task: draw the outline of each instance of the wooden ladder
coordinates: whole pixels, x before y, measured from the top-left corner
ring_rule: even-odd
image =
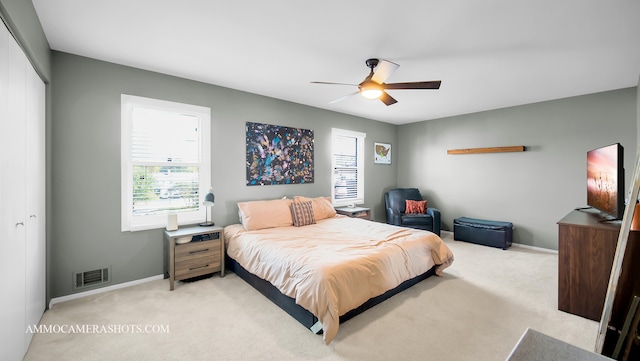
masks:
[[[604,305],[596,341],[595,352],[601,355],[607,330],[610,321],[615,297],[621,270],[634,213],[636,201],[638,200],[640,185],[640,148],[639,146],[635,165],[632,185],[629,190],[628,201],[624,211],[621,229],[618,236],[618,240],[617,244]]]

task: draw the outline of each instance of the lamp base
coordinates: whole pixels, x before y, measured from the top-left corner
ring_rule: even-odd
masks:
[[[212,226],[214,226],[214,222],[210,221],[205,222],[201,223],[200,222],[199,226],[207,227]]]

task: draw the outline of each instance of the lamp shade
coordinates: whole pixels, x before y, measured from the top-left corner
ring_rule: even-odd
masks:
[[[207,193],[203,202],[203,205],[208,206],[213,206],[215,201],[215,196],[212,189],[210,187],[208,195]]]

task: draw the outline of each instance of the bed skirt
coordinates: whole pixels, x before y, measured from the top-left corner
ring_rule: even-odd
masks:
[[[296,303],[294,298],[284,295],[274,286],[269,282],[249,272],[234,260],[227,256],[226,259],[226,264],[228,268],[278,306],[307,328],[311,330],[318,320],[313,314]],[[370,299],[358,307],[347,312],[338,320],[342,323],[355,316],[397,294],[409,288],[427,278],[435,274],[436,265],[426,272],[402,283],[396,287],[380,295]],[[323,334],[321,329],[316,334]]]

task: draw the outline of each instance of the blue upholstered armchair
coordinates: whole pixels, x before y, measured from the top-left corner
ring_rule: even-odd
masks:
[[[405,214],[406,204],[406,200],[422,200],[422,196],[417,188],[397,188],[392,189],[385,193],[386,218],[386,222],[393,225],[402,226],[430,231],[440,236],[441,224],[441,215],[439,210],[435,208],[427,208],[425,214]]]

